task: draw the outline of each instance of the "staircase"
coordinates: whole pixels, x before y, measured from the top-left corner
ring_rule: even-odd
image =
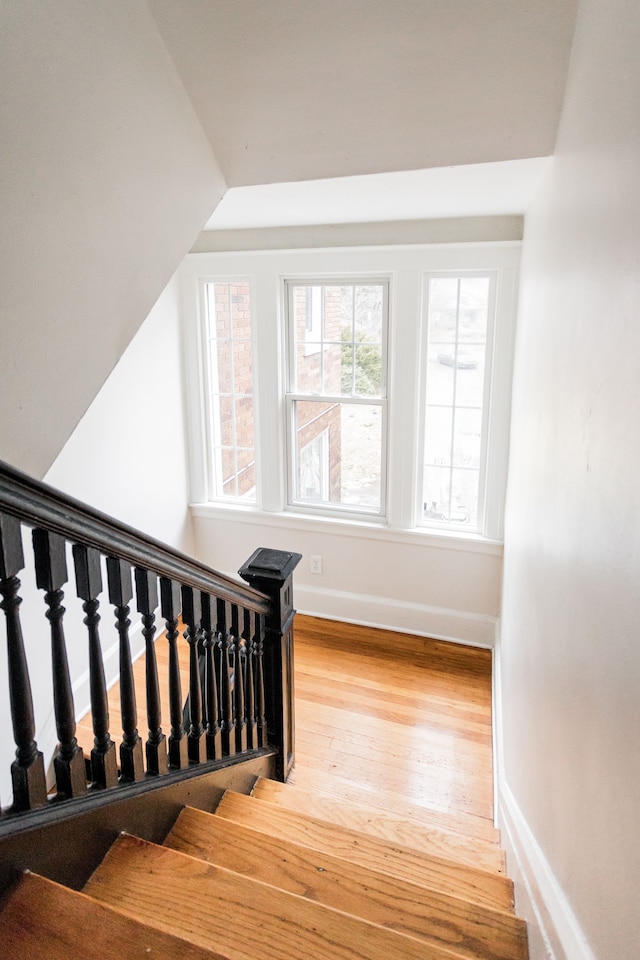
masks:
[[[10,769],[13,802],[0,810],[0,956],[5,960],[104,960],[226,958],[230,960],[472,960],[527,960],[526,925],[513,914],[513,893],[492,821],[491,653],[354,625],[302,618],[295,669],[292,576],[301,554],[266,548],[256,550],[233,580],[0,463],[0,608],[4,614],[6,656],[11,726],[0,725],[0,757],[15,753]],[[51,687],[33,696],[31,670],[43,656],[37,609],[51,640]],[[71,674],[80,645],[87,647],[90,709],[79,724],[73,692],[83,687]],[[34,737],[51,703],[58,740],[50,763]],[[130,612],[136,606],[144,647],[134,667]],[[82,604],[83,621],[65,614],[64,595],[73,588]],[[143,744],[137,701],[144,696],[148,737]],[[118,669],[102,652],[117,649],[108,633],[109,619],[117,637]],[[33,609],[24,632],[20,611],[24,600]],[[44,593],[23,589],[23,578]],[[166,629],[155,628],[158,609]],[[112,709],[116,686],[120,708]]]
[[[440,960],[459,958],[495,960],[527,960],[526,925],[513,914],[513,886],[504,874],[504,858],[491,827],[467,836],[454,832],[436,811],[418,825],[368,807],[305,792],[301,788],[258,778],[250,796],[227,790],[212,813],[185,806],[161,846],[121,833],[80,893],[27,871],[6,899],[0,915],[0,934],[5,960],[39,960],[165,958],[227,958],[231,960],[325,960],[354,958],[372,960]]]

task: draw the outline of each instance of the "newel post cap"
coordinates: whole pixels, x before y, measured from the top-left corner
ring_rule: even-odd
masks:
[[[263,580],[271,580],[283,583],[289,578],[302,558],[303,554],[261,547],[257,549],[238,571],[239,575],[246,581],[250,583],[258,579]]]

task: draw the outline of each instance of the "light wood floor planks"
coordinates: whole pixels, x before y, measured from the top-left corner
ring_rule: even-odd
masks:
[[[296,765],[290,781],[301,787],[360,802],[418,819],[428,807],[460,819],[461,825],[479,818],[491,824],[493,815],[491,696],[491,652],[299,615],[296,620]]]
[[[296,765],[290,781],[306,789],[357,801],[415,819],[428,818],[428,808],[443,811],[462,828],[485,825],[490,830],[493,812],[491,708],[491,652],[300,615],[296,619],[295,670],[296,712]],[[170,728],[166,678],[168,663],[166,638],[160,635],[156,647],[163,703],[163,728],[167,736]],[[138,699],[139,734],[146,739],[143,657],[134,666]],[[120,728],[119,690],[117,685],[109,692],[112,738],[117,741]],[[91,751],[93,736],[89,717],[78,723],[78,740],[86,753]],[[184,697],[188,691],[187,643],[181,642]]]

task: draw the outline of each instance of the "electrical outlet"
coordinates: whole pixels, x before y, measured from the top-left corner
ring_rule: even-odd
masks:
[[[309,559],[309,569],[312,574],[323,574],[323,557],[318,555],[311,555]]]

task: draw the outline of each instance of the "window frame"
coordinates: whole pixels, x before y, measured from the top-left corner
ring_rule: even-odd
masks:
[[[297,529],[358,530],[444,546],[469,545],[481,550],[501,545],[508,452],[512,373],[521,241],[510,240],[455,243],[252,250],[189,254],[179,270],[184,339],[183,343],[192,500],[192,508],[211,512],[211,516],[254,516],[258,522],[295,524]],[[287,503],[287,417],[285,391],[288,375],[285,330],[284,280],[309,280],[389,279],[387,355],[388,383],[385,484],[387,500],[387,516],[326,513],[310,501],[293,507]],[[479,532],[443,528],[421,523],[421,457],[417,448],[423,432],[422,399],[425,395],[424,367],[426,363],[425,275],[437,273],[496,273],[496,305],[493,349],[493,380],[487,402],[489,423],[485,476],[484,528]],[[256,504],[211,500],[207,478],[207,438],[203,415],[202,334],[202,302],[198,291],[203,281],[249,280],[254,314],[253,331],[256,476]]]

